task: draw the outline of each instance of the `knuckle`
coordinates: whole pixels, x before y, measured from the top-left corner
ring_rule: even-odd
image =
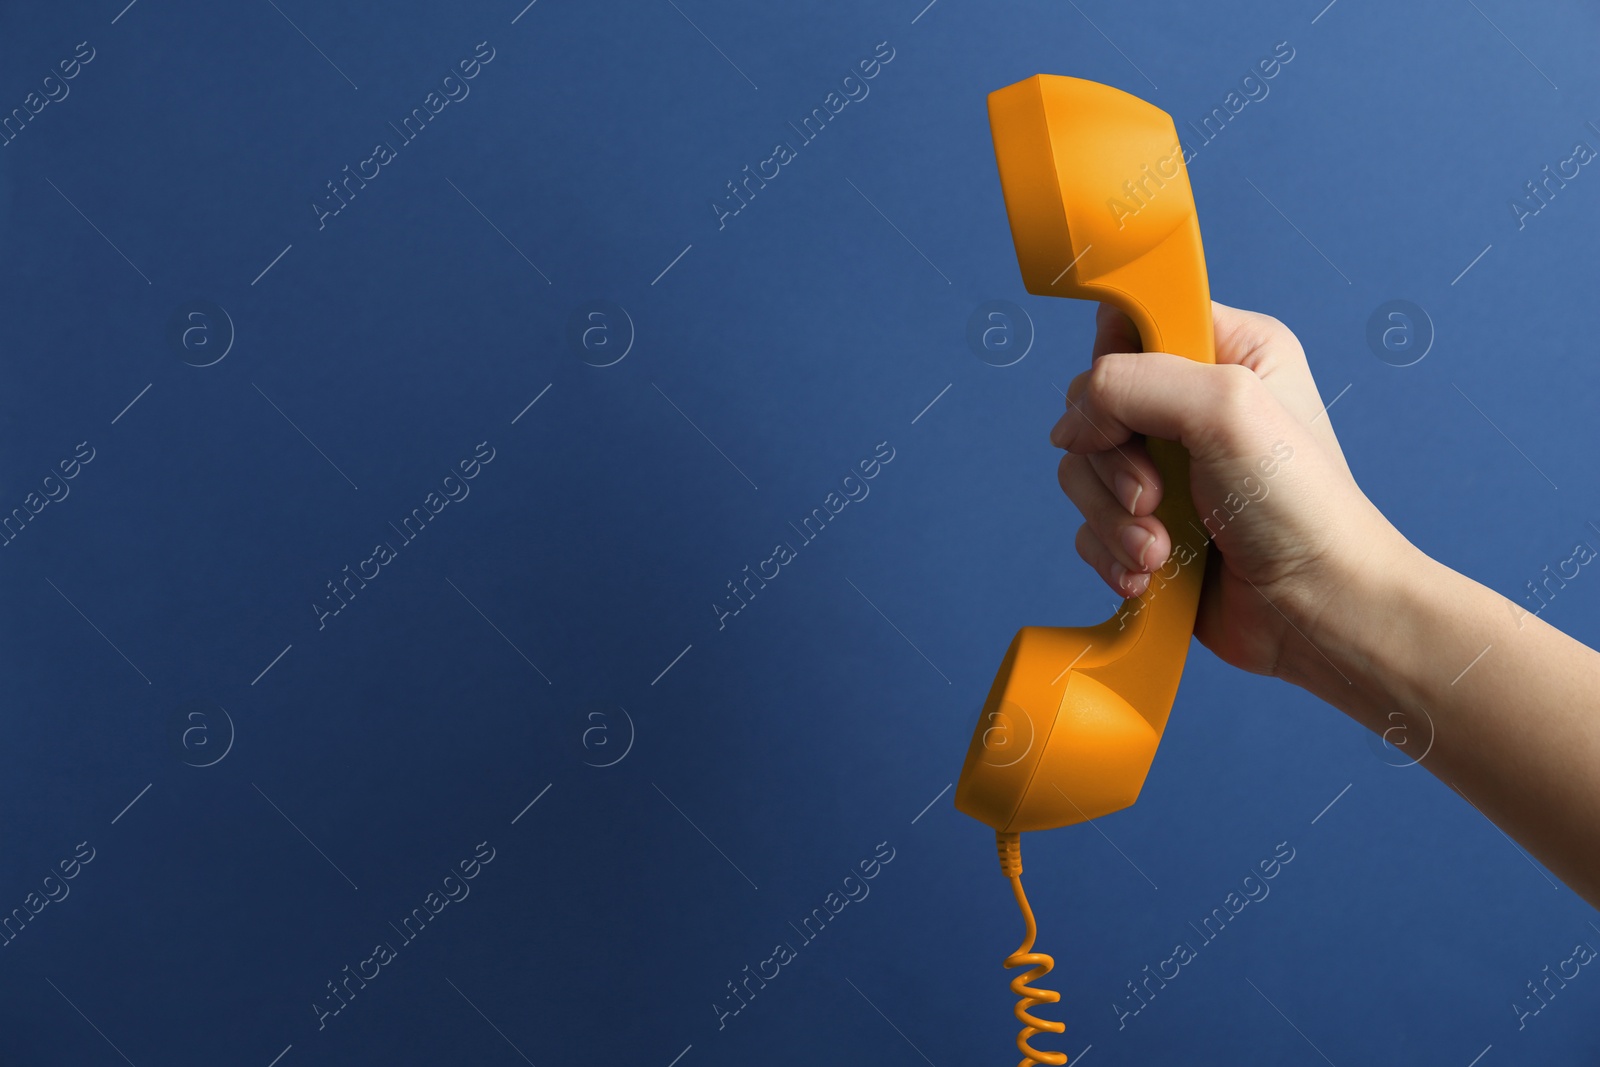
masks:
[[[1253,370],[1241,365],[1230,364],[1217,366],[1213,430],[1215,438],[1223,442],[1232,441],[1256,422],[1263,396],[1263,385]]]
[[[1065,453],[1058,463],[1058,480],[1063,490],[1074,501],[1080,493],[1083,480],[1081,476],[1088,462],[1086,456],[1073,453]]]
[[[1070,381],[1065,393],[1064,406],[1070,410],[1075,402],[1080,402],[1088,388],[1093,368],[1081,372]]]
[[[1272,343],[1295,338],[1292,330],[1283,322],[1271,314],[1252,310],[1243,311],[1244,319],[1257,340],[1263,343]]]
[[[1256,328],[1259,347],[1272,350],[1293,353],[1303,360],[1305,354],[1297,336],[1289,326],[1276,317],[1262,313],[1254,313],[1256,317]]]
[[[1243,415],[1254,408],[1258,400],[1261,383],[1254,371],[1242,365],[1234,364],[1217,365],[1218,405],[1224,415],[1231,418]]]
[[[1080,558],[1098,573],[1104,575],[1108,553],[1099,537],[1090,525],[1086,523],[1080,526],[1074,540],[1074,546]]]
[[[1264,313],[1259,313],[1261,329],[1273,339],[1280,340],[1286,337],[1294,337],[1293,333],[1287,325],[1274,316]]]
[[[1102,356],[1085,375],[1084,397],[1092,403],[1103,404],[1115,397],[1126,382],[1132,367],[1132,361],[1127,358],[1128,354],[1114,353]]]
[[[1074,546],[1080,557],[1086,562],[1093,563],[1090,548],[1094,536],[1088,524],[1080,524],[1074,539]]]

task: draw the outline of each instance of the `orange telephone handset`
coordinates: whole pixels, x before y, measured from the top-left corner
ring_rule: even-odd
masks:
[[[1110,620],[1093,627],[1023,627],[1010,644],[983,708],[954,794],[956,808],[996,829],[999,860],[1026,923],[1026,938],[1003,965],[1027,969],[1012,977],[1021,1066],[1067,1064],[1066,1054],[1035,1049],[1029,1042],[1039,1032],[1064,1033],[1065,1023],[1036,1017],[1029,1009],[1059,1001],[1059,993],[1032,985],[1055,966],[1051,956],[1033,950],[1037,927],[1021,884],[1020,832],[1069,825],[1125,808],[1137,799],[1167,722],[1193,631],[1205,569],[1207,540],[1190,499],[1187,452],[1174,442],[1146,439],[1146,447],[1162,479],[1163,497],[1155,512],[1171,536],[1174,551],[1141,596],[1127,600]],[[1176,130],[1169,115],[1143,100],[1103,84],[1062,76],[1039,75],[991,93],[987,103],[1001,182],[1024,284],[1030,293],[1106,301],[1125,311],[1136,326],[1144,347],[1214,364],[1214,337],[1208,282],[1195,207]]]
[[[1109,621],[1090,627],[1025,627],[1017,633],[998,671],[970,745],[954,797],[956,808],[1005,834],[1073,824],[1127,807],[1137,799],[1167,722],[1192,635],[1204,572],[1207,541],[1190,499],[1187,452],[1173,442],[1149,439],[1145,445],[1162,479],[1163,499],[1155,512],[1171,536],[1174,551],[1141,596],[1126,601]],[[1107,301],[1129,314],[1146,350],[1174,353],[1210,364],[1216,360],[1209,288],[1196,211],[1175,127],[1169,114],[1135,96],[1093,81],[1041,74],[989,94],[988,109],[1001,183],[1024,285],[1030,293]]]

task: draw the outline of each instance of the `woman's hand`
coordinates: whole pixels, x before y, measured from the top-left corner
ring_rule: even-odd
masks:
[[[1067,412],[1051,431],[1051,441],[1068,452],[1058,468],[1061,486],[1086,519],[1075,540],[1080,554],[1120,596],[1139,595],[1172,551],[1172,537],[1153,513],[1165,489],[1143,443],[1144,434],[1179,442],[1189,451],[1192,496],[1206,532],[1214,541],[1196,624],[1196,636],[1225,662],[1256,673],[1278,674],[1287,641],[1311,640],[1322,612],[1338,606],[1340,592],[1359,567],[1393,565],[1393,556],[1416,551],[1365,497],[1352,477],[1297,338],[1277,319],[1213,302],[1217,363],[1211,366],[1163,352],[1144,353],[1132,322],[1111,304],[1100,305],[1091,368],[1073,380],[1066,395]]]

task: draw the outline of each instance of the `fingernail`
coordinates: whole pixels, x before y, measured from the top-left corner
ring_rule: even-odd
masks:
[[[1143,482],[1126,472],[1118,472],[1114,479],[1115,491],[1117,496],[1129,513],[1133,513],[1138,500],[1142,494],[1144,487]]]
[[[1144,573],[1131,573],[1119,563],[1114,561],[1111,565],[1111,574],[1115,588],[1126,597],[1136,597],[1142,594],[1148,586],[1149,580],[1149,575]]]
[[[1141,571],[1146,569],[1145,556],[1155,539],[1151,533],[1140,525],[1130,525],[1123,528],[1121,540],[1128,557],[1136,563]]]

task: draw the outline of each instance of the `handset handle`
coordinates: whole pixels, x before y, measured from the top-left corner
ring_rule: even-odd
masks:
[[[1168,531],[1172,548],[1165,565],[1153,573],[1148,588],[1138,597],[1126,599],[1114,616],[1100,627],[1105,645],[1088,653],[1076,668],[1108,685],[1144,716],[1158,735],[1163,731],[1175,696],[1194,626],[1203,581],[1208,540],[1195,509],[1190,489],[1188,452],[1176,442],[1147,437],[1146,449],[1161,478],[1163,496],[1154,513]],[[1209,364],[1215,362],[1215,334],[1203,248],[1191,198],[1190,211],[1166,239],[1140,257],[1082,286],[1084,291],[1119,308],[1133,321],[1145,350],[1167,352]]]

